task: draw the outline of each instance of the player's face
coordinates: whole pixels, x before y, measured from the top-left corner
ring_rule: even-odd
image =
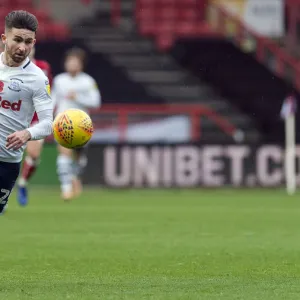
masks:
[[[75,56],[71,56],[67,58],[65,62],[65,68],[66,72],[70,73],[71,74],[76,74],[82,71],[83,67],[82,61],[77,57]]]
[[[5,34],[2,34],[2,42],[4,43],[5,47],[5,51],[9,57],[14,63],[19,64],[21,63],[27,58],[31,51],[36,41],[35,37],[35,33],[31,31],[26,29],[21,29],[13,28],[10,30],[6,30]]]

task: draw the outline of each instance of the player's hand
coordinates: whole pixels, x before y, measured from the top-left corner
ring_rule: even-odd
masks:
[[[69,92],[68,97],[67,95],[68,100],[74,101],[76,98],[76,93],[74,91],[70,91],[72,92]]]
[[[31,136],[30,132],[27,130],[21,130],[23,131],[18,131],[8,136],[6,140],[7,140],[6,147],[8,149],[12,149],[17,150],[23,146],[29,139],[30,141]]]

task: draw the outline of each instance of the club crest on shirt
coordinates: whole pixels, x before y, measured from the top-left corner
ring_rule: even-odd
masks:
[[[0,81],[0,92],[3,92],[4,88],[4,82],[2,81]]]
[[[21,91],[21,87],[20,86],[22,82],[23,84],[23,81],[17,78],[11,78],[10,81],[8,88],[12,91],[19,92]]]
[[[50,85],[48,79],[46,82],[45,80],[46,90],[47,92],[50,97],[51,91]]]

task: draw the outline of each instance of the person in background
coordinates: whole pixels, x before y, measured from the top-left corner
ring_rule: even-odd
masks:
[[[100,107],[101,101],[101,95],[95,80],[89,75],[83,71],[86,59],[86,55],[85,51],[79,48],[71,48],[66,54],[64,66],[65,72],[56,76],[53,80],[52,93],[53,100],[55,104],[55,113],[58,114],[68,109],[80,109],[86,112],[90,109]],[[59,178],[61,190],[61,196],[63,200],[70,200],[79,195],[82,190],[81,175],[87,163],[87,157],[85,151],[86,147],[80,148],[75,150],[65,148],[58,144],[57,169],[57,173]]]

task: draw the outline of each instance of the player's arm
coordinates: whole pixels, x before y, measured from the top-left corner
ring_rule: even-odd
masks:
[[[29,131],[30,135],[30,140],[38,140],[43,139],[50,135],[52,132],[53,113],[53,109],[44,109],[46,110],[37,111],[39,122],[33,126],[27,129]]]
[[[98,108],[101,104],[101,95],[96,83],[92,78],[86,85],[86,89],[80,93],[76,93],[76,96],[74,97],[74,101],[88,108]]]
[[[35,110],[38,116],[39,122],[33,126],[27,129],[31,136],[30,140],[37,140],[42,139],[48,136],[52,133],[53,111],[53,106],[52,99],[50,93],[50,88],[49,81],[47,77],[40,77],[35,84],[35,88],[33,96],[33,102]]]

